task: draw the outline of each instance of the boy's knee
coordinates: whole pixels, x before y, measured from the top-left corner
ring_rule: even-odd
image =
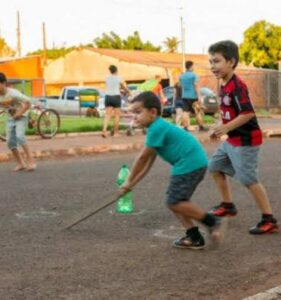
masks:
[[[25,136],[21,135],[19,136],[17,136],[17,144],[21,146],[25,144],[26,144],[26,140]]]

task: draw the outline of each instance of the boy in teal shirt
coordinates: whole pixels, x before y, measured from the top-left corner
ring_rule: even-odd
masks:
[[[123,186],[120,187],[120,196],[125,194],[131,190],[148,172],[153,164],[157,155],[172,165],[170,183],[167,190],[167,206],[175,215],[180,221],[186,230],[185,236],[173,242],[173,247],[192,249],[203,249],[205,246],[205,241],[198,228],[194,223],[193,220],[199,221],[207,227],[214,241],[219,241],[221,237],[221,226],[220,219],[210,214],[205,212],[195,204],[190,202],[191,197],[199,183],[202,181],[206,172],[208,162],[207,157],[202,147],[196,139],[189,133],[167,122],[160,117],[161,113],[161,106],[159,98],[151,92],[143,92],[134,98],[131,109],[135,114],[135,119],[136,125],[147,127],[147,136],[145,145],[135,161],[132,168],[130,176]]]

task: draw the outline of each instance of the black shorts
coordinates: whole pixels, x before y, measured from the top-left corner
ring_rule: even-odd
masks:
[[[188,112],[195,113],[195,110],[194,112],[193,106],[194,102],[198,101],[198,99],[190,99],[184,98],[182,99],[183,105],[183,111]]]
[[[119,95],[106,95],[105,98],[105,107],[107,107],[120,108],[121,106],[121,96]]]
[[[204,178],[207,168],[208,167],[204,167],[199,169],[198,169],[190,173],[181,175],[175,175],[171,176],[169,185],[166,192],[166,201],[168,205],[174,205],[182,201],[190,201],[193,194],[195,190],[198,185]]]

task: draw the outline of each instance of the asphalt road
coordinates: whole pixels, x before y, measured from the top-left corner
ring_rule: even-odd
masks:
[[[192,300],[197,299],[239,299],[280,284],[281,242],[280,234],[261,236],[250,236],[247,232],[248,228],[259,221],[260,215],[254,203],[245,189],[233,181],[234,200],[239,210],[239,216],[230,220],[226,238],[219,249],[210,248],[202,251],[179,250],[171,247],[172,240],[182,235],[183,231],[177,221],[167,209],[163,201],[166,185],[169,177],[167,164],[158,159],[150,174],[134,192],[135,213],[131,215],[119,215],[114,212],[114,206],[108,208],[69,231],[61,230],[61,222],[67,220],[84,208],[97,205],[107,200],[106,195],[116,190],[115,182],[118,171],[123,163],[131,164],[135,154],[126,155],[108,154],[88,158],[45,161],[40,161],[37,172],[30,173],[24,172],[15,174],[9,171],[14,166],[10,163],[0,164],[1,184],[0,219],[1,232],[0,247],[0,299],[65,299],[69,300],[106,299],[188,299]],[[267,188],[276,216],[281,219],[280,193],[281,173],[280,139],[266,140],[261,156],[261,180]],[[217,203],[219,198],[209,174],[195,194],[194,200],[206,209]],[[209,155],[214,149],[214,145],[205,145]]]

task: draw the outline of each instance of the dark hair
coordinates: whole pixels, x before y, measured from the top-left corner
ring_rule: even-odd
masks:
[[[239,50],[237,44],[232,41],[228,40],[224,40],[226,41],[221,41],[214,44],[209,47],[208,52],[211,54],[219,53],[228,61],[232,60],[230,59],[235,59],[235,63],[233,67],[233,69],[235,69],[239,61]]]
[[[109,69],[112,75],[113,74],[117,72],[117,67],[115,65],[111,65],[110,64]]]
[[[142,103],[143,107],[147,109],[155,108],[157,111],[157,115],[160,116],[161,114],[161,105],[160,100],[153,92],[147,91],[148,92],[143,92],[136,96],[132,101],[132,103],[138,102]]]
[[[2,83],[2,84],[7,82],[7,79],[5,74],[4,73],[0,73],[0,83]]]
[[[185,67],[186,69],[190,69],[193,65],[194,64],[193,61],[186,61],[185,63]]]

